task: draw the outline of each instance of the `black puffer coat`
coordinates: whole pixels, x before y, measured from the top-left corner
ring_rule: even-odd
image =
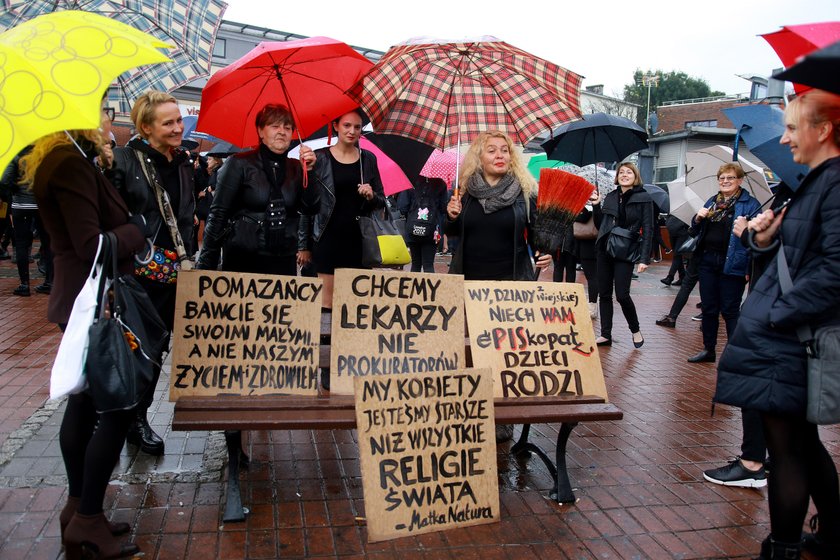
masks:
[[[780,232],[793,283],[792,291],[781,295],[776,259],[771,260],[744,303],[737,326],[720,360],[715,401],[748,409],[804,416],[807,400],[806,375],[806,353],[796,334],[796,327],[806,323],[813,328],[840,321],[840,194],[840,156],[822,163],[807,175],[797,190],[782,223]]]
[[[622,227],[641,236],[641,257],[640,262],[649,266],[652,247],[654,222],[653,200],[640,184],[632,188],[632,193],[626,203],[624,221],[619,221],[619,196],[620,188],[617,188],[606,195],[602,203],[593,207],[595,223],[599,230],[598,236],[596,240],[596,247],[604,251],[609,233],[616,226]]]

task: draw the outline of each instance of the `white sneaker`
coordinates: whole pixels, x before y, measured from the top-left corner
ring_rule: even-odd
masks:
[[[590,302],[589,304],[588,302],[590,317],[594,319],[598,317],[599,306],[597,302],[594,303]]]

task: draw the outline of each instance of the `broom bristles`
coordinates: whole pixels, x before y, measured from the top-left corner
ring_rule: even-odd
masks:
[[[539,188],[537,200],[537,210],[549,209],[562,210],[576,217],[584,207],[595,187],[590,183],[581,177],[558,169],[550,168],[543,168],[540,173]]]

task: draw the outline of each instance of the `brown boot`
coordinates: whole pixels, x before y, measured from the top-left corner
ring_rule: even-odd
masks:
[[[62,541],[63,543],[65,530],[72,517],[76,513],[81,498],[69,496],[66,504],[60,513],[59,518]],[[131,527],[128,523],[122,522],[109,522],[108,523],[111,534],[117,536],[125,534],[129,532]]]
[[[122,543],[113,536],[109,529],[108,522],[103,513],[92,515],[83,515],[75,512],[68,524],[64,533],[65,554],[67,560],[80,560],[81,558],[102,560],[132,556],[140,551],[134,543]]]

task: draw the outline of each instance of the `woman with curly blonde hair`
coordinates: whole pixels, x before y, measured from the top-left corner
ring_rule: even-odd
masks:
[[[521,160],[509,136],[499,131],[490,131],[479,134],[467,152],[460,176],[460,193],[456,193],[448,202],[445,234],[459,237],[460,241],[451,262],[450,273],[463,274],[466,280],[535,280],[538,271],[548,266],[551,261],[551,254],[541,255],[530,248],[528,242],[534,236],[530,231],[534,224],[536,204],[536,183]],[[506,441],[512,438],[512,426],[498,426],[497,441]]]

